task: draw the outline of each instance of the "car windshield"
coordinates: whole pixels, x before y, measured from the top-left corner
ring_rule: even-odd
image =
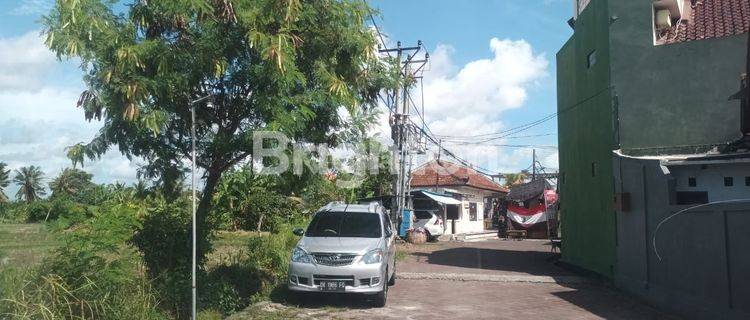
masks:
[[[350,237],[377,238],[381,237],[381,228],[379,215],[371,213],[341,212],[319,212],[313,218],[304,236],[313,237]]]

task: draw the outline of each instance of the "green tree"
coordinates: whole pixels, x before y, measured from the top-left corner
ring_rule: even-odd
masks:
[[[135,197],[139,199],[146,199],[151,193],[151,191],[146,181],[140,179],[135,183],[133,184],[132,189],[133,187]]]
[[[43,182],[44,178],[44,174],[39,167],[31,165],[33,166],[23,167],[15,171],[16,174],[13,180],[20,188],[16,195],[17,199],[26,201],[28,203],[34,202],[46,194]]]
[[[92,181],[93,175],[79,169],[73,168],[65,168],[60,174],[49,183],[53,198],[64,196],[71,197],[75,197],[94,185]]]
[[[104,119],[102,130],[89,142],[75,145],[67,151],[74,164],[83,162],[84,158],[97,158],[115,144],[127,157],[139,157],[148,163],[147,168],[164,170],[183,167],[182,160],[191,158],[190,101],[212,95],[213,104],[196,104],[197,165],[204,173],[204,186],[198,209],[199,237],[206,238],[210,232],[206,227],[213,192],[223,173],[252,154],[253,132],[259,129],[283,132],[295,142],[338,144],[348,134],[330,134],[350,129],[362,132],[366,124],[362,115],[373,109],[381,89],[397,86],[398,61],[383,62],[375,56],[376,37],[364,22],[371,9],[361,0],[231,0],[221,1],[199,0],[167,0],[133,1],[124,6],[117,1],[97,0],[59,0],[49,14],[43,18],[47,44],[59,58],[80,58],[87,89],[81,95],[77,105],[84,110],[86,119]],[[343,120],[338,113],[343,108],[348,111],[352,120]],[[199,257],[203,258],[208,248],[199,247]]]
[[[273,231],[275,227],[284,223],[289,223],[298,217],[303,205],[302,200],[283,192],[287,185],[282,177],[255,174],[249,166],[243,166],[224,175],[214,195],[214,204],[221,217],[217,217],[225,227],[235,230],[239,229],[260,231],[269,230]]]
[[[0,162],[0,203],[3,203],[8,202],[8,199],[4,192],[4,190],[10,183],[10,169],[6,169],[7,165],[6,163]]]
[[[367,166],[362,183],[355,188],[354,192],[357,199],[388,195],[392,192],[393,180],[393,176],[390,171],[392,158],[389,150],[379,142],[371,137],[363,141],[362,148],[365,154],[371,157],[370,161],[377,161],[376,166],[371,167],[372,163],[366,162]],[[371,168],[378,168],[374,173]]]
[[[527,176],[525,173],[522,172],[518,173],[504,174],[504,187],[509,188],[515,185],[519,184],[523,184]]]

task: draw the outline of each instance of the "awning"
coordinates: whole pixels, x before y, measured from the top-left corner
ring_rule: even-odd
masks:
[[[439,203],[454,205],[460,204],[462,203],[461,201],[446,195],[442,195],[435,193],[423,190],[421,192],[428,197]]]

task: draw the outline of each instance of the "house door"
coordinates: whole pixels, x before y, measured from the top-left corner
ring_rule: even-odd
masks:
[[[459,217],[458,211],[459,209],[458,205],[446,205],[446,218],[450,220],[451,222],[451,234],[456,234],[456,221]]]

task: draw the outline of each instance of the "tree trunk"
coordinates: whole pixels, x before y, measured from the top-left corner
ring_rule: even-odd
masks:
[[[213,193],[221,177],[222,173],[221,171],[208,169],[208,174],[197,209],[196,219],[197,221],[197,262],[199,266],[202,265],[205,258],[210,249],[210,245],[208,241],[208,237],[211,231],[211,227],[208,222],[209,215],[212,205],[212,199]]]
[[[259,218],[259,220],[257,226],[257,232],[259,236],[261,233],[261,229],[263,220],[265,215],[263,214],[261,214]]]

